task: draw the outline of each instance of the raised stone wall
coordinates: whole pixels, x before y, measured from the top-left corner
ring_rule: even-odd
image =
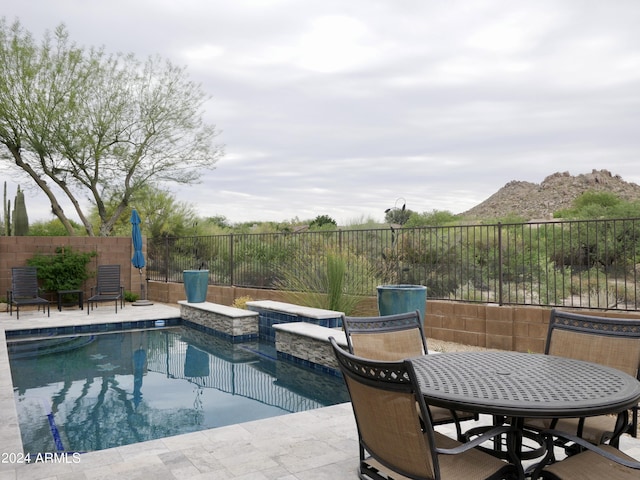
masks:
[[[275,333],[275,344],[278,355],[295,362],[313,368],[320,368],[328,373],[337,374],[339,367],[329,341],[329,337],[334,337],[338,344],[346,348],[347,344],[344,332],[341,328],[329,328],[303,322],[280,324],[274,325]]]
[[[178,302],[180,304],[181,318],[199,325],[209,328],[233,341],[243,341],[258,339],[258,313],[242,309],[207,302],[197,303],[191,303],[183,300]]]
[[[259,301],[250,301],[246,304],[248,309],[259,313],[259,334],[261,339],[269,340],[275,342],[275,331],[273,327],[278,324],[298,322],[302,322],[325,327],[332,328],[341,326],[341,312],[303,306],[289,303],[270,300],[261,300]]]

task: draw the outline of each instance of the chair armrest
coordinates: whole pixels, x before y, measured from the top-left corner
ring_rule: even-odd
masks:
[[[585,449],[592,451],[610,460],[630,468],[636,469],[640,469],[640,462],[636,461],[631,461],[625,458],[622,458],[611,453],[579,437],[558,430],[549,429],[540,433],[546,438],[547,446],[552,452],[554,441],[554,437],[557,437],[565,439],[579,445]]]
[[[459,454],[476,447],[485,442],[492,439],[496,436],[512,432],[516,429],[512,426],[503,425],[505,426],[501,426],[495,427],[487,431],[470,441],[453,448],[443,449],[445,448],[436,448],[437,453],[451,455]]]

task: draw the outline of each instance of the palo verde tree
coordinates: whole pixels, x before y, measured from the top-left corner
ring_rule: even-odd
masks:
[[[108,236],[121,215],[130,213],[128,207],[134,194],[149,183],[175,182],[187,185],[199,181],[202,168],[212,168],[223,153],[222,147],[213,143],[218,130],[203,121],[203,107],[208,98],[199,85],[189,80],[184,69],[158,57],[151,57],[142,63],[130,54],[107,54],[104,49],[87,49],[73,44],[63,24],[52,33],[47,32],[39,45],[18,21],[9,26],[3,17],[0,21],[0,147],[0,160],[10,162],[28,174],[49,199],[53,213],[63,224],[69,235],[76,234],[72,224],[60,205],[57,195],[64,195],[72,204],[88,235],[96,235],[88,214],[78,200],[88,196],[100,219],[98,235]]]

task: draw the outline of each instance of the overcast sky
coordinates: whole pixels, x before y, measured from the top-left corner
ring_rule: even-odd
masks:
[[[480,203],[512,179],[538,183],[554,172],[586,173],[605,168],[631,182],[640,183],[640,0],[524,0],[126,0],[0,0],[1,12],[10,23],[16,18],[40,40],[43,32],[64,23],[75,43],[137,54],[140,60],[157,53],[188,69],[189,75],[214,97],[207,105],[206,118],[222,131],[218,139],[227,151],[214,170],[203,174],[203,183],[187,188],[171,188],[177,199],[192,203],[200,216],[224,215],[230,221],[309,219],[326,214],[345,225],[366,217],[382,221],[385,209],[394,205],[399,197],[413,211],[447,210],[458,214]],[[31,221],[51,218],[46,200],[30,193],[26,202]]]

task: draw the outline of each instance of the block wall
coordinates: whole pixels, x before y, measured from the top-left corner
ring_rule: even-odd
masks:
[[[11,267],[26,266],[27,260],[37,254],[55,254],[56,248],[67,246],[78,252],[88,252],[95,251],[97,254],[87,266],[89,272],[95,274],[98,265],[105,264],[121,264],[121,275],[125,290],[140,294],[141,284],[139,271],[130,264],[133,256],[133,245],[130,237],[70,237],[8,236],[1,236],[0,241],[0,297],[5,298],[7,290],[11,288]],[[89,278],[83,287],[86,299],[95,283],[95,278]],[[146,257],[146,241],[143,237],[143,252]],[[144,282],[144,271],[143,269],[142,281]]]
[[[548,307],[487,304],[432,300],[427,300],[426,317],[424,321],[426,337],[469,345],[515,351],[543,353],[550,311]],[[281,292],[263,289],[251,289],[236,287],[209,286],[207,300],[216,303],[231,305],[234,299],[243,296],[249,296],[254,300],[270,300],[285,301]],[[175,303],[186,298],[182,284],[174,284],[150,282],[149,291],[151,299],[168,303]],[[640,318],[640,313],[628,312],[593,311],[582,309],[573,309],[578,313],[615,317]],[[377,315],[376,297],[370,297],[365,299],[359,307],[356,316]]]

